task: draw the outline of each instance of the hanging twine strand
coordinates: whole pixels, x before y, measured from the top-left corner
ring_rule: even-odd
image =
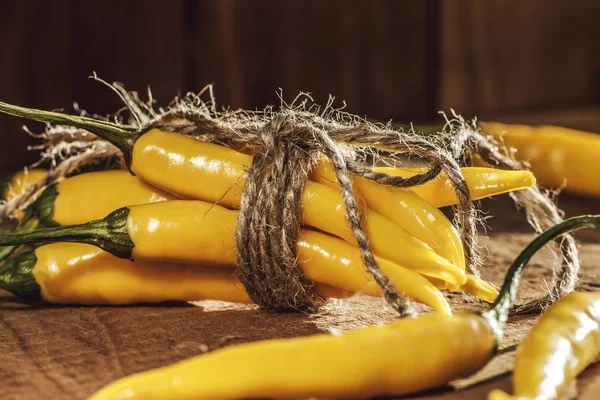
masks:
[[[541,313],[558,299],[574,290],[578,279],[580,268],[579,254],[574,237],[570,235],[565,235],[556,241],[557,247],[553,250],[559,253],[560,268],[555,275],[555,283],[552,289],[543,297],[515,307],[511,313],[516,314]],[[563,221],[563,213],[554,203],[549,195],[543,192],[539,187],[535,187],[511,193],[510,194],[518,208],[524,209],[529,223],[538,234]],[[522,164],[506,155],[509,152],[500,152],[500,145],[491,138],[484,135],[478,130],[469,130],[469,146],[472,153],[478,155],[489,165],[495,168],[510,170],[518,170],[525,169]]]

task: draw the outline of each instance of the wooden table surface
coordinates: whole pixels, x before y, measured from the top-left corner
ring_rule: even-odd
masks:
[[[122,376],[160,366],[235,343],[271,338],[300,336],[335,330],[344,330],[392,320],[395,314],[380,300],[362,297],[330,303],[319,315],[265,313],[251,307],[206,301],[197,306],[182,304],[116,307],[62,307],[24,303],[2,291],[0,299],[0,399],[84,399],[103,385]],[[483,206],[493,218],[486,221],[489,228],[483,242],[487,259],[482,275],[497,284],[501,281],[505,270],[518,253],[533,237],[521,213],[515,210],[507,195],[497,199],[484,201]],[[534,316],[511,319],[502,353],[477,375],[432,392],[415,395],[414,399],[483,399],[489,390],[497,387],[510,390],[509,372],[514,354],[514,347],[534,320]],[[600,270],[600,231],[585,231],[579,234],[583,264],[581,287],[590,290]],[[521,301],[542,295],[544,285],[551,277],[552,258],[547,253],[535,257],[522,280]],[[576,384],[569,388],[568,398],[595,399],[600,393],[600,366],[592,366],[581,375]],[[568,214],[600,213],[600,203],[596,200],[564,196],[559,201]],[[477,309],[483,306],[467,295],[451,295],[451,300],[456,309]]]

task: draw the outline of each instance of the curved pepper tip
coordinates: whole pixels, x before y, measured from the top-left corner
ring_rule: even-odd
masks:
[[[484,280],[474,275],[470,274],[467,277],[467,283],[459,289],[465,292],[474,295],[489,303],[495,302],[499,294],[498,290],[493,286]]]
[[[526,170],[523,170],[519,171],[515,171],[515,173],[519,173],[522,175],[523,185],[525,188],[529,188],[533,187],[537,184],[537,180],[535,176],[531,171]]]

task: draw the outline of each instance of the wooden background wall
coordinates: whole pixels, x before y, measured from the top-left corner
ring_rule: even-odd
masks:
[[[197,89],[214,82],[218,103],[236,108],[259,108],[277,101],[276,91],[280,87],[288,100],[300,91],[311,91],[320,102],[330,93],[347,102],[347,110],[374,118],[420,121],[436,119],[437,111],[452,108],[466,115],[502,115],[507,113],[585,107],[596,104],[600,98],[600,5],[597,0],[506,0],[502,1],[320,0],[113,0],[93,1],[61,0],[7,0],[0,2],[0,100],[33,107],[71,110],[75,100],[84,108],[97,113],[110,113],[120,106],[115,95],[87,77],[94,71],[108,81],[117,80],[143,93],[148,83],[161,104],[169,101],[178,93]],[[0,115],[0,173],[14,170],[35,159],[36,154],[24,151],[31,139],[19,131],[23,121]]]

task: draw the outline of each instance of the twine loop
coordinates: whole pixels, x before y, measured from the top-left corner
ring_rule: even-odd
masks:
[[[369,240],[362,227],[360,209],[353,191],[351,173],[390,186],[405,188],[425,183],[445,171],[456,188],[459,204],[456,221],[461,233],[470,271],[477,273],[475,209],[459,165],[450,153],[433,143],[416,135],[383,128],[364,122],[348,126],[314,113],[286,108],[262,120],[216,119],[197,109],[181,109],[173,111],[158,122],[157,127],[228,145],[242,145],[254,148],[254,157],[248,173],[242,199],[236,235],[238,258],[238,275],[253,301],[267,309],[289,309],[312,312],[320,306],[324,300],[311,291],[312,283],[304,275],[298,264],[296,244],[302,223],[301,198],[311,170],[323,155],[329,160],[339,184],[348,224],[356,240],[364,264],[382,290],[385,298],[403,317],[414,313],[411,303],[400,294],[381,271],[369,244]],[[429,167],[424,173],[405,178],[375,172],[356,156],[356,150],[375,154],[379,151],[410,154],[427,162]]]
[[[296,244],[299,234],[302,221],[301,199],[315,151],[308,146],[303,138],[309,131],[301,127],[294,127],[292,122],[281,114],[263,126],[256,134],[263,147],[255,154],[247,176],[244,191],[242,196],[236,236],[238,265],[237,274],[252,300],[265,309],[282,310],[295,310],[314,312],[322,305],[325,300],[311,291],[312,282],[307,279],[298,264],[297,248]]]

